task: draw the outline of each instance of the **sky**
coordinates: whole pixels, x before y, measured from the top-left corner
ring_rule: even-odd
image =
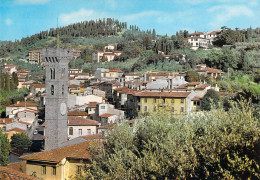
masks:
[[[0,41],[9,40],[17,40],[46,30],[60,26],[65,26],[74,23],[87,20],[95,20],[101,18],[114,18],[123,22],[127,22],[128,26],[131,24],[139,26],[142,30],[155,29],[158,34],[164,35],[166,34],[171,35],[180,30],[188,30],[190,33],[196,31],[208,31],[219,30],[223,25],[232,28],[244,29],[251,26],[253,28],[260,27],[260,0],[0,0]]]

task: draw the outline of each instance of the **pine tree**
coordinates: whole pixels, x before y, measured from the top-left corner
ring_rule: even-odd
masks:
[[[5,166],[8,164],[8,157],[10,149],[10,144],[8,139],[6,135],[4,134],[3,133],[1,127],[0,129],[0,165]]]

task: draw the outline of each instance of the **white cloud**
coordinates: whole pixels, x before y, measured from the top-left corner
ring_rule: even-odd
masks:
[[[97,12],[93,10],[87,10],[82,8],[78,11],[77,11],[67,14],[64,13],[59,15],[59,19],[62,25],[66,25],[82,21],[91,20],[95,20],[99,18],[102,18],[109,17],[106,13],[98,12]]]
[[[248,17],[252,17],[254,14],[254,13],[251,9],[246,6],[241,5],[233,6],[220,5],[218,6],[214,6],[208,9],[208,12],[212,13],[215,18],[210,24],[213,28],[219,27],[225,25],[225,23],[233,19],[234,18],[246,16]]]
[[[8,17],[5,21],[5,24],[8,25],[8,26],[13,24],[13,21],[9,18]]]
[[[49,2],[51,0],[15,0],[16,3],[21,4],[44,4]]]

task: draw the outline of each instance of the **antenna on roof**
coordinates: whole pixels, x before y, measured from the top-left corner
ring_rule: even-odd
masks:
[[[59,48],[59,37],[58,24],[58,17],[57,19],[57,48]]]

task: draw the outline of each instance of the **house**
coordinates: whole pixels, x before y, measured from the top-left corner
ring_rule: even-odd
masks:
[[[203,64],[199,64],[197,65],[196,66],[195,72],[196,71],[197,71],[199,75],[210,76],[212,80],[216,80],[218,78],[216,77],[221,77],[224,72],[221,70],[219,69],[209,68],[205,66],[207,65]]]
[[[115,109],[114,105],[110,104],[101,103],[97,105],[99,106],[98,109],[98,115],[99,117],[104,114],[110,114],[117,115],[116,121],[120,121],[120,120],[124,119],[125,114],[124,111],[116,109]]]
[[[68,137],[71,139],[81,136],[89,135],[93,134],[97,134],[97,127],[99,126],[99,122],[94,120],[83,118],[75,116],[68,116]]]
[[[29,51],[28,60],[29,63],[36,64],[42,64],[42,54],[41,50],[32,50],[34,51]]]
[[[61,180],[68,179],[76,175],[80,175],[84,173],[84,169],[87,167],[90,162],[91,156],[88,150],[89,141],[84,142],[60,148],[42,152],[32,154],[23,156],[19,158],[26,160],[26,174],[29,175],[35,174],[39,178],[51,180]]]
[[[74,69],[72,68],[68,70],[69,74],[82,73],[82,69]]]
[[[105,61],[109,62],[114,60],[116,56],[120,56],[121,55],[121,51],[114,51],[110,52],[102,51],[96,51],[92,53],[92,61],[95,62],[99,63],[104,61],[105,58]]]
[[[101,123],[101,127],[102,126],[109,124],[113,124],[117,122],[118,119],[119,121],[119,117],[118,115],[105,113],[105,114],[100,115],[99,118],[100,116],[99,122]]]
[[[9,73],[7,74],[12,75],[12,73],[16,73],[17,71],[17,66],[16,65],[8,64],[6,65],[4,65],[3,73],[4,72],[5,73]]]
[[[45,92],[45,84],[31,84],[29,88],[30,92],[34,94],[41,93]]]
[[[84,111],[70,111],[72,112],[68,112],[68,116],[76,117],[87,118],[88,117],[88,113]]]
[[[14,128],[12,129],[11,129],[5,132],[5,134],[6,134],[8,139],[10,140],[8,141],[11,141],[11,137],[15,134],[22,133],[26,133],[26,130],[18,128]]]
[[[81,91],[80,90],[80,85],[72,84],[71,83],[68,87],[69,89],[69,93],[73,95],[74,95],[74,94],[78,96],[78,94],[79,96]]]
[[[38,178],[28,175],[27,175],[24,173],[16,169],[15,169],[8,167],[0,166],[0,179],[3,180],[39,180]]]
[[[39,105],[35,103],[27,102],[19,102],[19,100],[16,104],[12,104],[12,105],[6,107],[6,116],[10,118],[12,118],[20,111],[22,111],[28,108],[35,110],[37,110],[37,109]]]
[[[89,102],[89,104],[87,110],[88,114],[90,119],[98,120],[97,115],[98,111],[97,113],[98,103],[96,102]]]
[[[144,113],[149,113],[158,111],[163,109],[169,111],[170,111],[174,114],[187,114],[190,112],[191,106],[191,99],[197,94],[194,92],[170,92],[172,91],[166,92],[153,92],[141,91],[143,92],[139,92],[132,94],[137,98],[136,101],[137,101],[136,105],[139,112]]]
[[[191,112],[196,112],[201,110],[201,101],[202,97],[196,96],[192,99],[191,100]]]
[[[4,133],[6,130],[6,125],[12,123],[13,121],[13,119],[11,118],[0,118],[0,127],[3,131]]]

